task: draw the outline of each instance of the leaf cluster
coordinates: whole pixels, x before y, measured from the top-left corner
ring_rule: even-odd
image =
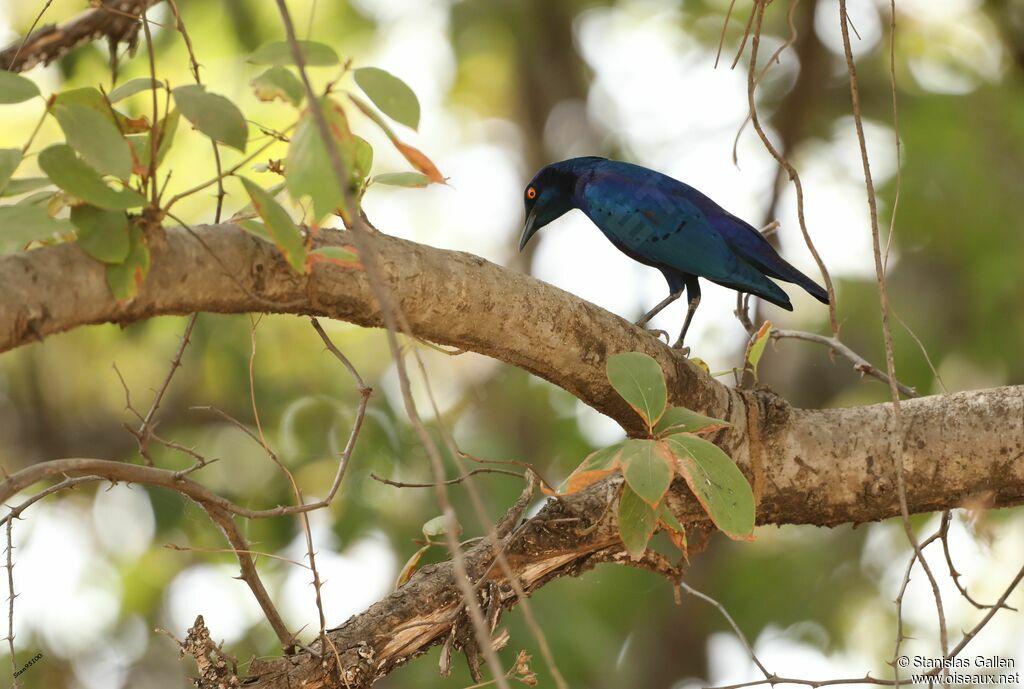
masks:
[[[747,540],[752,538],[755,514],[755,503],[750,484],[731,459],[716,445],[700,436],[730,425],[725,421],[708,417],[688,409],[667,404],[667,389],[663,372],[657,362],[646,354],[632,352],[613,355],[608,359],[607,372],[610,384],[641,418],[647,429],[648,438],[631,438],[589,454],[564,482],[559,494],[572,494],[615,472],[621,472],[624,478],[618,511],[618,523],[621,539],[633,559],[642,557],[653,534],[658,528],[664,529],[681,552],[686,553],[685,530],[664,499],[673,480],[678,476],[684,480],[716,526],[732,539]]]
[[[251,146],[249,119],[233,101],[197,83],[174,87],[153,76],[130,80],[107,93],[97,87],[75,88],[50,95],[45,101],[40,123],[50,116],[59,124],[66,140],[38,151],[37,162],[44,177],[13,177],[31,150],[32,139],[21,149],[0,149],[0,198],[19,197],[15,202],[0,206],[0,249],[15,250],[74,240],[85,252],[105,265],[110,292],[121,301],[135,297],[150,268],[150,247],[175,202],[231,176],[238,176],[251,204],[235,216],[242,228],[274,244],[295,271],[306,274],[317,260],[352,268],[362,268],[352,247],[312,248],[310,235],[302,229],[303,222],[315,227],[335,213],[349,226],[353,220],[345,208],[346,187],[358,204],[371,183],[413,188],[446,181],[428,156],[400,139],[385,118],[414,130],[420,125],[420,104],[413,90],[396,76],[373,66],[353,70],[353,81],[366,99],[336,86],[349,70],[331,46],[311,41],[298,42],[305,64],[310,67],[340,67],[340,74],[325,86],[315,104],[307,103],[305,87],[295,72],[291,47],[283,41],[264,44],[251,55],[248,62],[268,68],[250,81],[256,97],[265,102],[279,100],[298,111],[290,136],[275,132],[272,141],[287,142],[286,157],[263,167],[284,177],[282,182],[267,189],[236,173],[267,146],[263,146],[215,179],[165,201],[163,196],[171,171],[164,171],[164,162],[184,121],[214,144],[246,154]],[[383,132],[414,169],[369,176],[375,152],[369,143],[350,129],[347,108],[362,113]],[[43,96],[33,80],[5,71],[0,74],[0,104],[23,102]],[[333,145],[340,151],[349,179],[339,181],[329,161],[328,147],[315,123],[312,107],[319,107],[327,120]],[[154,116],[133,118],[118,110],[120,101],[148,91],[152,97]],[[305,213],[300,223],[278,198],[283,191]]]

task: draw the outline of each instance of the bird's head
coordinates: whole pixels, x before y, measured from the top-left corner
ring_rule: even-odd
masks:
[[[520,252],[537,231],[575,207],[575,192],[578,179],[585,166],[604,159],[596,158],[577,158],[552,164],[541,169],[528,184],[524,192],[524,200],[526,219],[519,246]]]

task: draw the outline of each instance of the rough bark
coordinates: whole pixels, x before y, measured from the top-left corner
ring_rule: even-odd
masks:
[[[715,381],[649,334],[618,317],[547,284],[464,253],[441,250],[377,234],[372,239],[385,282],[404,311],[416,336],[488,355],[545,377],[636,432],[637,419],[608,386],[604,368],[607,355],[622,351],[643,351],[655,357],[666,371],[672,401],[732,422],[713,439],[734,457],[754,485],[760,524],[832,524],[878,520],[899,514],[893,481],[896,452],[890,434],[892,417],[890,404],[828,410],[798,410],[770,393],[730,389]],[[160,314],[263,311],[322,315],[372,327],[381,324],[377,306],[363,271],[318,263],[308,277],[292,272],[273,247],[230,225],[169,229],[166,244],[154,248],[153,268],[138,298],[119,305],[107,290],[103,267],[71,243],[0,259],[0,352],[87,323],[132,322]],[[1001,507],[1024,503],[1024,387],[1010,387],[904,401],[902,445],[910,511],[917,512],[957,506],[972,498]],[[422,569],[407,585],[330,633],[342,665],[340,681],[332,650],[323,662],[305,654],[252,665],[247,686],[365,686],[443,639],[455,621],[460,593],[448,563]],[[578,495],[548,505],[539,518],[504,540],[503,546],[527,592],[557,576],[575,574],[600,561],[624,560],[607,502],[614,496],[618,480],[609,479]],[[670,493],[670,503],[689,524],[704,518],[684,484],[676,484]],[[33,466],[32,481],[66,471],[89,474],[93,459]],[[492,558],[485,544],[467,553],[472,576],[483,577]],[[507,582],[493,580],[505,607],[516,603]],[[320,242],[345,243],[344,232],[323,232]],[[18,487],[0,484],[0,499]],[[583,529],[604,518],[599,527],[583,534]]]

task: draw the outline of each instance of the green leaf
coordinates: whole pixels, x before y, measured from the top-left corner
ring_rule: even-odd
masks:
[[[618,525],[621,538],[632,560],[639,560],[643,555],[656,526],[656,518],[654,509],[630,488],[629,484],[624,484],[618,510]]]
[[[38,159],[39,165],[53,183],[68,193],[96,206],[109,209],[127,209],[145,205],[146,199],[131,189],[114,190],[105,184],[99,173],[78,158],[72,148],[65,144],[55,144],[40,152]]]
[[[669,508],[666,502],[663,502],[659,507],[657,511],[657,519],[666,526],[669,530],[679,533],[684,532],[684,528],[676,517]]]
[[[161,165],[167,153],[170,149],[180,120],[180,112],[172,109],[162,121],[158,123],[155,129],[158,142],[157,149],[157,166]],[[152,136],[152,132],[147,136]]]
[[[314,221],[318,221],[341,205],[344,197],[343,189],[333,170],[326,144],[322,139],[312,112],[307,111],[300,119],[290,143],[286,160],[285,171],[286,185],[293,200],[298,201],[304,196],[312,198]],[[340,149],[352,135],[341,107],[329,98],[325,98],[320,103],[335,143]]]
[[[638,352],[614,354],[608,358],[607,367],[608,378],[612,386],[645,421],[650,429],[663,414],[667,400],[667,391],[662,369],[652,357]]]
[[[55,95],[54,100],[54,106],[69,105],[80,105],[91,108],[100,114],[104,114],[113,121],[114,117],[101,92],[97,89],[93,87],[83,87],[63,91]]]
[[[224,96],[208,93],[202,85],[188,85],[175,88],[172,92],[176,104],[182,115],[187,119],[201,132],[214,140],[244,152],[248,137],[248,127],[244,116],[237,106]]]
[[[663,447],[659,447],[655,440],[631,439],[625,442],[620,459],[626,481],[636,494],[653,507],[657,506],[670,486],[674,471],[672,455]]]
[[[254,235],[271,243],[275,243],[273,237],[265,224],[254,220],[241,220],[238,224],[242,229]]]
[[[422,531],[425,537],[429,539],[433,537],[444,535],[448,532],[447,521],[444,515],[440,515],[427,521],[422,527]],[[456,536],[460,535],[462,531],[461,525],[456,522]]]
[[[733,539],[750,540],[755,520],[755,509],[753,493],[747,480],[730,457],[715,445],[694,435],[684,433],[670,436],[663,441],[676,458],[679,471],[716,526]]]
[[[291,45],[286,41],[273,41],[260,46],[248,59],[249,63],[259,65],[294,65],[294,60]],[[339,63],[339,58],[334,49],[325,44],[317,42],[304,40],[297,40],[298,44],[306,66],[331,66]]]
[[[32,178],[10,179],[0,192],[0,197],[6,197],[19,195],[40,189],[50,185],[51,181],[45,177],[36,177]]]
[[[360,265],[358,255],[352,250],[339,246],[323,246],[309,252],[310,257],[324,261],[340,265],[349,265],[356,266]]]
[[[385,173],[374,176],[371,181],[371,184],[380,184],[394,186],[414,188],[425,187],[431,183],[431,179],[422,173],[416,172],[399,172],[397,173]]]
[[[49,190],[30,194],[18,200],[15,205],[32,205],[45,206],[49,212],[49,203],[58,195],[63,195],[64,192]],[[49,184],[49,179],[45,181]]]
[[[681,407],[672,406],[666,410],[654,428],[654,432],[657,437],[683,432],[695,433],[712,431],[732,424],[723,420],[705,416],[691,410]]]
[[[79,105],[92,109],[112,123],[116,122],[120,129],[126,133],[136,133],[148,130],[148,121],[143,117],[133,119],[113,110],[107,100],[98,89],[91,87],[84,87],[61,92],[55,96],[53,106],[64,106]]]
[[[302,233],[283,207],[275,201],[272,195],[250,180],[242,177],[242,182],[256,211],[260,215],[271,235],[274,242],[291,266],[299,273],[305,273],[306,255]]]
[[[353,133],[341,140],[339,148],[345,167],[350,177],[350,188],[354,193],[358,193],[365,183],[373,163],[373,150],[371,145],[364,139]]]
[[[418,549],[409,559],[402,568],[396,579],[395,586],[396,591],[409,581],[416,570],[424,554],[430,549],[431,545],[425,545]]]
[[[405,82],[384,70],[372,67],[366,67],[355,70],[354,77],[358,86],[382,112],[392,119],[415,130],[418,128],[420,117],[420,106],[416,95]]]
[[[172,110],[165,118],[159,121],[154,129],[158,140],[157,151],[157,168],[161,165],[167,153],[170,149],[180,120],[180,113],[176,110]],[[132,151],[134,172],[141,176],[147,176],[149,171],[149,164],[151,153],[151,145],[150,140],[154,133],[154,131],[150,131],[143,135],[127,136]]]
[[[107,281],[113,295],[119,301],[126,301],[135,297],[148,274],[150,267],[150,253],[142,230],[136,226],[131,226],[129,237],[129,253],[123,262],[119,264],[112,264],[107,266]]]
[[[130,247],[129,232],[129,220],[125,211],[108,210],[86,205],[72,207],[70,217],[77,230],[78,243],[87,254],[104,263],[114,264],[123,263],[128,256]]]
[[[255,78],[251,81],[256,97],[262,101],[272,101],[279,98],[296,106],[301,103],[305,95],[305,90],[301,81],[289,70],[282,66],[273,66]]]
[[[114,103],[146,90],[154,89],[163,87],[163,82],[159,80],[155,80],[149,77],[133,79],[116,88],[107,95],[111,103]]]
[[[4,191],[11,177],[21,162],[23,155],[21,149],[0,149],[0,195]]]
[[[670,540],[674,544],[684,557],[688,560],[688,545],[685,529],[669,508],[666,502],[662,502],[657,511],[657,522],[664,527]]]
[[[34,97],[40,95],[40,91],[34,82],[18,74],[8,71],[0,70],[0,104],[10,104],[22,102]]]
[[[750,370],[753,372],[755,380],[757,379],[757,367],[765,349],[766,344],[769,338],[772,326],[771,321],[765,321],[748,345],[746,355],[746,360]]]
[[[132,158],[128,143],[110,119],[85,106],[72,104],[55,106],[53,112],[64,133],[68,143],[76,150],[87,163],[101,173],[110,174],[120,179],[127,179],[132,174]]]
[[[27,204],[0,207],[0,251],[20,250],[31,241],[39,241],[51,239],[56,235],[69,233],[73,227],[65,220],[58,220],[50,217],[45,208]]]
[[[244,207],[233,214],[228,222],[235,222],[239,220],[246,220],[255,215],[255,210],[252,204],[248,203]],[[265,190],[272,197],[276,199],[279,194],[284,190],[286,182],[282,181]]]

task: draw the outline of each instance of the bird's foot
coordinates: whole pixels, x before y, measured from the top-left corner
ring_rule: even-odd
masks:
[[[660,339],[664,336],[665,343],[668,344],[670,340],[670,335],[666,331],[658,329],[644,329],[649,333]]]
[[[682,346],[682,340],[678,340],[672,345],[672,349],[678,350],[683,356],[688,358],[690,353],[690,346]]]

